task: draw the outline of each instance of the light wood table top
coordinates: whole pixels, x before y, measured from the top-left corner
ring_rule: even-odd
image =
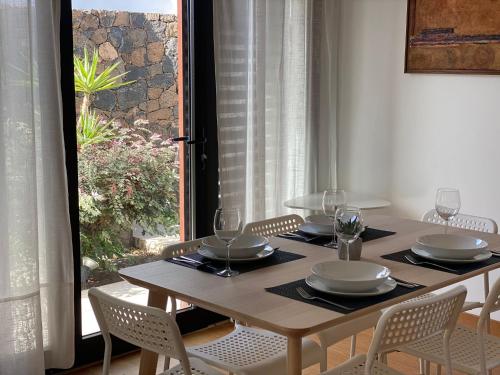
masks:
[[[500,267],[500,262],[463,275],[453,274],[383,259],[379,256],[410,248],[420,234],[442,233],[443,227],[417,221],[385,216],[367,216],[366,223],[373,228],[396,231],[395,235],[364,243],[362,256],[364,260],[372,261],[389,267],[395,277],[427,286],[400,297],[347,314],[342,314],[267,292],[264,289],[300,279],[309,275],[311,266],[318,262],[338,259],[333,250],[327,248],[274,237],[271,241],[273,246],[278,246],[283,250],[305,255],[302,259],[245,273],[233,278],[223,278],[163,261],[153,262],[123,269],[119,272],[122,277],[132,283],[149,289],[154,292],[168,294],[201,307],[233,318],[266,329],[291,337],[302,337],[408,299],[464,280],[493,269]],[[500,235],[472,232],[489,242],[491,249],[500,250]],[[467,233],[468,231],[454,229],[449,231]]]

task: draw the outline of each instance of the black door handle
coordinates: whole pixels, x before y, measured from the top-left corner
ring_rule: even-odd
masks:
[[[205,136],[203,139],[199,140],[192,140],[188,137],[186,136],[182,136],[184,137],[177,137],[170,139],[174,142],[185,142],[190,145],[195,144],[203,144],[207,142],[207,138]]]

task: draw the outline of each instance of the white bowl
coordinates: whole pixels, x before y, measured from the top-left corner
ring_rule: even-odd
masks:
[[[312,273],[318,277],[326,286],[332,289],[345,292],[359,292],[374,289],[383,283],[390,276],[390,270],[386,267],[373,263],[361,261],[331,261],[316,264],[312,268]]]
[[[487,242],[481,239],[470,236],[454,234],[433,234],[431,235],[427,235],[417,238],[417,243],[425,248],[425,250],[433,256],[446,259],[471,259],[487,248],[488,244]]]
[[[323,233],[332,233],[333,235],[333,220],[329,217],[325,215],[312,215],[305,218],[305,222],[308,223],[313,224],[317,231]]]
[[[243,234],[234,241],[230,248],[230,258],[248,258],[253,257],[258,253],[264,249],[269,242],[267,237]],[[202,239],[202,243],[205,248],[209,249],[212,253],[218,257],[226,257],[226,243],[220,240],[215,236],[210,236]]]

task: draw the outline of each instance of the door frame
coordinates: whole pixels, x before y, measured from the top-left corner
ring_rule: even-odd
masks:
[[[207,142],[180,147],[180,165],[184,165],[184,173],[181,177],[184,182],[184,192],[180,202],[184,200],[185,210],[181,212],[181,223],[189,223],[189,214],[194,225],[185,225],[184,239],[208,235],[212,233],[213,214],[218,205],[218,176],[217,131],[215,100],[215,73],[213,59],[213,30],[212,17],[205,16],[212,13],[212,0],[197,1],[189,0],[178,0],[178,8],[183,14],[178,19],[183,53],[179,60],[183,65],[179,98],[184,97],[183,104],[179,106],[179,115],[184,126],[179,128],[180,136],[192,132],[191,137],[201,134],[207,134]],[[81,286],[78,189],[78,169],[76,131],[76,116],[73,67],[72,6],[71,0],[61,0],[60,35],[61,78],[61,87],[63,106],[63,124],[69,203],[70,222],[72,231],[74,279],[75,357],[73,369],[101,361],[104,353],[104,342],[100,332],[82,337],[81,332]],[[182,334],[201,329],[227,319],[223,316],[197,307],[194,307],[177,313],[177,320]],[[113,342],[113,356],[137,350],[134,346],[114,337]],[[203,181],[203,188],[196,189],[196,181]],[[205,57],[195,59],[192,51]],[[46,370],[47,374],[61,372],[58,370]],[[205,121],[194,121],[197,117]],[[207,55],[210,62],[206,60]]]

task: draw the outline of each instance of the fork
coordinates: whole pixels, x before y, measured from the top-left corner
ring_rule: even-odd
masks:
[[[417,265],[430,265],[437,268],[445,270],[449,272],[455,273],[459,272],[455,269],[449,268],[442,265],[426,261],[420,261],[409,255],[405,255],[404,258],[409,262],[412,264]]]
[[[302,240],[305,242],[311,242],[323,236],[320,236],[308,237],[295,233],[290,232],[288,233],[283,233],[278,236],[280,236],[284,238],[297,238]]]
[[[398,285],[411,289],[416,288],[420,285],[415,283],[414,283],[403,280],[395,277],[391,275],[390,278],[392,278]]]
[[[334,306],[345,310],[350,311],[354,310],[354,308],[349,307],[324,299],[320,297],[310,295],[306,290],[299,286],[296,290],[302,298],[306,299],[307,300],[317,300]]]
[[[203,263],[199,261],[197,261],[193,259],[181,256],[182,257],[177,257],[171,258],[175,261],[187,263],[195,265],[200,265],[205,263]]]

